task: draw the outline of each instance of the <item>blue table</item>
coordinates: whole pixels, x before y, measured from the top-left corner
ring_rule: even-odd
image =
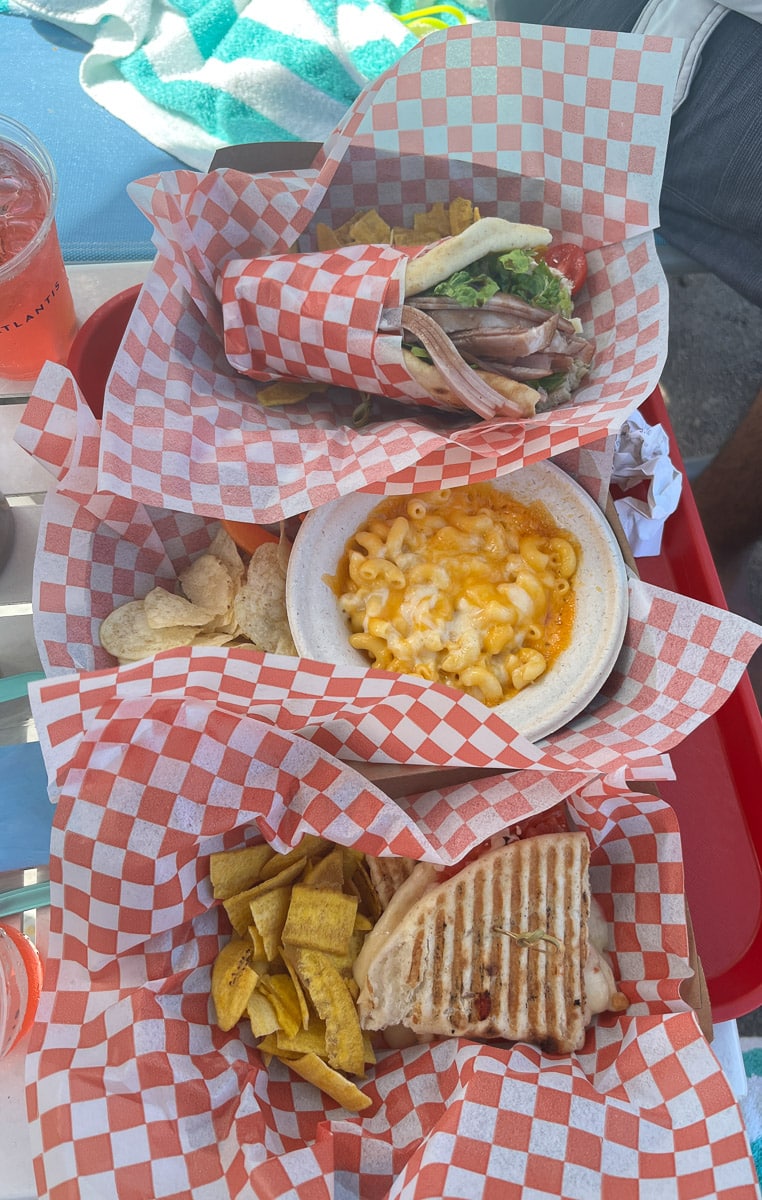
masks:
[[[86,43],[46,22],[2,15],[0,19],[0,111],[29,127],[46,146],[56,166],[59,179],[57,222],[65,260],[69,263],[138,261],[154,258],[150,224],[125,193],[130,181],[157,172],[184,166],[93,101],[79,84],[79,67],[87,47]]]

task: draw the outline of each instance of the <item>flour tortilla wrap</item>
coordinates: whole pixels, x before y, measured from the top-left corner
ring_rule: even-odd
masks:
[[[570,286],[561,274],[548,267],[534,251],[551,243],[550,230],[495,218],[483,218],[457,235],[439,243],[410,261],[405,276],[405,301],[402,312],[403,358],[412,377],[438,402],[448,407],[471,409],[487,419],[497,416],[531,417],[539,407],[553,407],[567,400],[588,369],[594,348],[569,317],[571,311]],[[497,258],[513,251],[525,251],[517,261],[523,267],[523,279],[535,278],[549,281],[538,304],[505,289],[507,274]],[[483,279],[488,274],[497,293],[477,300],[469,278]],[[459,272],[466,274],[458,287],[450,283]],[[463,283],[471,299],[462,303]],[[552,398],[544,385],[552,380]]]

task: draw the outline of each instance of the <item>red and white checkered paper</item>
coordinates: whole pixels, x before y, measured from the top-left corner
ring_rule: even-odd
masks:
[[[271,256],[229,262],[218,286],[224,325],[224,343],[227,356],[234,369],[259,381],[295,379],[325,383],[402,400],[430,402],[429,394],[413,380],[403,361],[398,322],[404,295],[405,270],[411,254],[397,248],[378,245],[362,245],[309,253]]]
[[[27,1058],[27,1098],[39,1195],[50,1200],[119,1196],[121,1200],[263,1197],[464,1198],[632,1196],[757,1198],[756,1177],[740,1112],[727,1080],[678,989],[690,972],[680,840],[675,815],[664,803],[601,780],[576,794],[573,779],[519,770],[452,795],[447,818],[423,796],[397,805],[316,746],[291,733],[190,695],[182,700],[144,692],[122,699],[113,678],[95,676],[81,686],[98,690],[87,729],[71,737],[65,679],[31,686],[34,713],[46,747],[67,744],[55,765],[59,787],[51,844],[51,934],[44,988]],[[311,831],[376,854],[395,853],[447,864],[486,834],[562,799],[593,844],[591,882],[612,928],[615,970],[631,1003],[625,1014],[597,1017],[581,1052],[553,1058],[530,1046],[452,1039],[381,1054],[361,1086],[374,1103],[360,1115],[348,1114],[279,1063],[266,1069],[244,1024],[225,1034],[215,1028],[210,997],[211,963],[230,929],[208,881],[208,855],[265,838],[282,851]]]
[[[359,489],[400,493],[430,488],[433,480],[452,486],[495,476],[600,439],[615,430],[656,385],[667,350],[667,289],[653,240],[678,56],[667,39],[525,25],[479,23],[430,34],[399,63],[363,92],[309,170],[253,175],[223,168],[204,175],[180,170],[133,184],[132,196],[154,225],[158,258],[141,293],[107,387],[99,487],[155,506],[232,519],[274,521]],[[588,252],[589,278],[576,311],[597,347],[592,372],[571,405],[526,421],[464,419],[457,423],[431,409],[412,411],[385,400],[370,424],[358,430],[351,424],[355,400],[334,390],[296,406],[266,410],[257,400],[257,383],[236,373],[225,356],[221,310],[215,287],[230,260],[314,250],[317,221],[338,225],[357,209],[377,206],[390,222],[410,225],[414,210],[460,195],[475,200],[482,212],[547,226],[556,238],[578,242]],[[288,355],[304,358],[310,333],[297,329],[288,334]]]
[[[105,688],[123,699],[146,692],[169,699],[192,696],[298,736],[343,759],[400,764],[583,772],[586,779],[616,772],[629,779],[672,778],[668,752],[724,703],[762,640],[762,628],[736,615],[631,579],[626,639],[612,674],[586,710],[562,730],[533,745],[494,711],[459,692],[412,677],[259,653],[247,647],[179,649],[119,670],[99,644],[99,623],[119,604],[141,597],[158,584],[173,591],[179,572],[209,545],[218,525],[208,518],[146,507],[131,500],[96,492],[100,428],[66,369],[49,364],[43,372],[17,431],[15,439],[58,477],[43,510],[35,567],[34,620],[38,648],[46,673],[86,672],[65,684],[68,736],[58,729],[51,754],[67,753],[67,739],[81,737]]]

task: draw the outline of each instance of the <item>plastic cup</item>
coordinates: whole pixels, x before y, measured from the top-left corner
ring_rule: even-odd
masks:
[[[63,262],[55,221],[57,182],[55,169],[48,153],[32,132],[11,118],[0,116],[0,378],[7,382],[22,382],[34,379],[47,359],[63,363],[76,330],[76,317],[69,283]]]
[[[140,285],[135,285],[109,299],[87,318],[79,330],[72,344],[66,364],[77,382],[90,409],[99,420],[102,416],[105,390],[111,369],[140,290]]]
[[[31,1028],[38,1005],[42,983],[42,966],[36,947],[24,934],[7,924],[0,924],[0,1058],[9,1053]]]

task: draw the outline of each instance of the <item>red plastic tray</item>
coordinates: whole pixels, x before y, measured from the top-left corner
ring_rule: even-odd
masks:
[[[703,964],[715,1022],[734,1019],[762,1006],[762,718],[747,674],[721,708],[670,753],[677,780],[658,784],[661,797],[675,809],[680,823],[686,876],[686,891],[694,925],[697,948]],[[727,607],[661,392],[657,390],[640,410],[650,424],[661,424],[669,438],[672,462],[685,476],[679,508],[666,522],[660,557],[637,559],[638,572],[645,581],[722,608]]]
[[[678,780],[659,784],[660,795],[676,810],[681,826],[688,896],[698,951],[701,956],[715,1020],[734,1019],[762,1005],[762,804],[762,721],[747,675],[715,716],[707,720],[671,754]],[[686,477],[678,510],[666,522],[661,556],[637,560],[638,571],[644,580],[719,607],[727,607]],[[97,417],[101,415],[104,389],[113,359],[139,290],[136,286],[111,300],[83,325],[72,348],[69,364]],[[642,407],[647,421],[661,424],[670,438],[672,463],[686,474],[661,393],[657,390]]]

